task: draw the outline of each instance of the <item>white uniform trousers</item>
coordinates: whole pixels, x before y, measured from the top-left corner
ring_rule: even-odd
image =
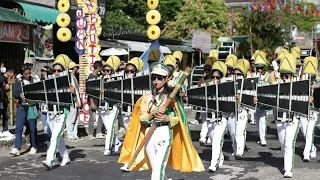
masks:
[[[57,151],[58,151],[61,157],[64,158],[68,158],[69,156],[68,152],[66,150],[65,142],[63,136],[64,129],[66,122],[66,118],[65,114],[48,114],[49,117],[48,118],[49,123],[48,124],[52,134],[51,135],[50,144],[49,148],[47,152],[46,161],[52,164],[53,166],[54,159],[55,161]]]
[[[109,150],[115,152],[116,152],[119,150],[119,146],[120,142],[116,136],[114,126],[115,128],[115,123],[117,120],[118,115],[119,111],[120,108],[118,106],[114,105],[112,110],[105,110],[101,109],[101,117],[105,127],[107,131],[105,143],[105,150]]]
[[[172,139],[172,131],[169,126],[158,126],[160,127],[156,127],[149,140],[146,142],[145,147],[146,152],[152,168],[152,173],[151,180],[166,180],[167,178],[165,174],[165,171],[168,160],[170,154]],[[145,133],[149,132],[149,128],[147,128]]]
[[[206,140],[208,136],[208,123],[206,117],[206,112],[200,112],[200,116],[202,121],[202,127],[200,133],[200,140],[203,140],[203,142],[206,142]]]
[[[255,118],[255,110],[252,109],[248,109],[248,119],[252,121],[250,122],[254,122],[252,123],[255,124],[257,122]]]
[[[79,138],[77,134],[78,134],[78,115],[79,109],[72,106],[70,106],[70,111],[67,117],[66,125],[68,138],[71,139],[77,139]]]
[[[125,129],[129,128],[128,127],[131,116],[132,111],[131,110],[131,106],[128,106],[128,108],[127,113],[126,111],[123,115],[122,113],[122,117]]]
[[[235,155],[243,156],[244,152],[246,137],[246,124],[248,119],[248,115],[246,110],[239,110],[238,113],[238,117],[237,119],[235,115],[230,116],[228,120],[228,129],[232,140],[232,144],[234,156]]]
[[[226,117],[222,117],[221,121],[217,122],[210,122],[209,120],[208,125],[209,137],[211,138],[212,144],[212,150],[211,167],[218,167],[221,165],[223,165],[219,163],[224,161],[224,156],[222,150],[224,142],[224,137],[227,127],[227,121]]]
[[[301,129],[305,138],[305,144],[304,153],[303,151],[304,158],[310,158],[310,155],[314,153],[313,158],[314,158],[316,154],[316,150],[317,150],[314,144],[314,129],[318,116],[317,118],[318,114],[316,112],[312,111],[310,111],[311,115],[308,120],[307,116],[300,116]]]
[[[257,129],[259,134],[260,142],[266,142],[266,130],[267,126],[266,119],[266,110],[262,108],[257,108],[254,114],[254,118],[257,125]]]
[[[288,171],[292,172],[294,167],[295,148],[296,140],[299,130],[299,120],[294,115],[293,120],[294,121],[289,122],[285,122],[277,121],[277,126],[278,138],[281,145],[281,150],[284,156],[284,171]]]

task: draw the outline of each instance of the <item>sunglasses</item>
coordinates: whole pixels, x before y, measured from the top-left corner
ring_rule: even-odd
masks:
[[[57,72],[61,73],[63,71],[60,69],[54,69],[53,72]]]
[[[133,70],[125,70],[125,73],[130,73],[128,72],[132,73],[135,73],[137,71]]]
[[[257,70],[263,70],[265,68],[263,67],[256,67]]]
[[[234,75],[239,76],[243,76],[242,73],[233,73]]]
[[[212,69],[204,69],[204,71],[210,71]]]
[[[222,78],[219,76],[212,76],[212,79],[220,80]]]
[[[151,77],[152,82],[153,81],[157,79],[157,80],[161,81],[167,77],[167,76],[158,75],[156,74],[152,74]]]
[[[280,76],[283,80],[283,78],[288,79],[291,77],[291,74],[280,74]]]
[[[104,69],[103,72],[107,72],[108,73],[112,71],[108,69]]]

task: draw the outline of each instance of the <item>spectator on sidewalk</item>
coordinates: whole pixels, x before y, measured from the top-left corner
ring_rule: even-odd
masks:
[[[34,104],[29,104],[31,103],[26,102],[24,95],[22,92],[22,88],[21,85],[33,83],[34,81],[33,77],[31,75],[31,67],[25,64],[22,68],[22,74],[17,75],[16,81],[15,81],[13,90],[13,94],[14,98],[18,100],[16,116],[16,129],[15,142],[15,146],[10,153],[11,154],[17,156],[21,155],[20,154],[20,150],[22,145],[22,134],[24,125],[27,118],[30,126],[31,148],[29,154],[35,154],[37,151],[37,118],[38,118],[36,114],[37,110]]]
[[[90,97],[89,95],[90,114],[88,129],[87,134],[88,132],[89,137],[91,140],[95,139],[95,138],[93,134],[94,130],[94,121],[96,117],[96,113],[100,114],[99,113],[98,108],[99,104],[99,100],[93,97]],[[102,61],[95,61],[93,67],[94,65],[94,71],[89,75],[88,79],[93,79],[99,77],[102,70],[103,70],[103,66]],[[103,124],[102,122],[100,123],[98,122],[97,133],[100,133]],[[102,118],[98,118],[99,121],[100,120]],[[99,124],[101,125],[100,127]]]
[[[1,135],[0,133],[0,137],[12,137],[13,135],[9,132],[8,127],[8,105],[9,101],[8,99],[7,92],[10,91],[8,82],[6,78],[1,73],[0,75],[0,112],[2,116],[3,124],[3,131]]]
[[[79,140],[78,133],[78,118],[79,108],[72,106],[70,106],[70,111],[67,117],[66,125],[67,133],[67,139],[70,140],[75,141]],[[79,65],[71,61],[69,65],[69,72],[70,70],[75,77],[76,77],[78,73]],[[78,87],[74,87],[77,89],[79,89],[78,81],[73,83]],[[77,81],[76,79],[73,80]]]
[[[0,70],[2,75],[6,73],[6,68],[3,62],[2,64],[1,62],[0,66]]]

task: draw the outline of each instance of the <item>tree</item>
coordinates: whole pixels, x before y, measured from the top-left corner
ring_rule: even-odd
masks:
[[[115,9],[117,10],[108,11],[106,14],[106,24],[104,28],[106,31],[107,32],[107,36],[112,37],[118,35],[130,33],[138,33],[142,32],[144,28],[143,25],[139,24],[136,20],[126,14],[121,10],[119,9]]]
[[[112,32],[114,34],[121,34],[120,31],[132,32],[141,33],[149,27],[146,21],[146,15],[149,10],[147,6],[146,0],[108,0],[106,7],[106,28],[108,32]],[[165,23],[175,17],[177,13],[184,4],[184,0],[161,0],[157,9],[161,15],[161,20],[158,26],[163,30]]]
[[[180,39],[192,39],[192,31],[195,30],[206,31],[211,33],[212,38],[212,42],[217,42],[218,37],[221,36],[226,35],[228,22],[228,9],[223,0],[187,0],[182,8],[180,13],[175,17],[173,21],[169,21],[165,26],[163,32],[164,36]]]
[[[282,16],[284,15],[282,11],[270,10],[272,11],[267,11],[263,12],[259,11],[244,12],[240,15],[238,15],[238,19],[235,24],[236,34],[241,35],[247,34],[251,36],[249,41],[250,45],[250,53],[252,56],[254,49],[258,49],[266,51],[270,55],[272,55],[274,50],[279,46],[284,46],[285,42],[289,42],[290,38],[290,27],[289,22]],[[240,52],[241,53],[246,54],[246,52]]]

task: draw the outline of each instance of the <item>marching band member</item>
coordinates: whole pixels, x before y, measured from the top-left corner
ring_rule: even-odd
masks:
[[[292,117],[293,114],[288,114],[288,112],[280,110],[277,110],[277,130],[279,141],[281,145],[281,150],[284,155],[284,172],[285,170],[284,177],[287,178],[291,178],[293,174],[294,162],[295,150],[295,146],[297,135],[299,131],[299,121],[296,117]],[[296,71],[296,65],[297,61],[295,56],[290,53],[286,53],[280,63],[279,71],[281,79],[279,83],[289,82],[293,80],[293,76]]]
[[[173,54],[176,60],[175,70],[172,75],[172,79],[168,82],[169,87],[173,87],[178,83],[179,79],[179,77],[178,77],[182,71],[180,70],[180,66],[183,59],[183,53],[180,51],[175,51]],[[188,86],[188,80],[186,79],[182,87],[180,94],[180,95],[183,99],[186,95],[186,91]]]
[[[206,120],[208,124],[207,129],[208,127],[208,133],[212,142],[212,156],[209,171],[214,172],[218,169],[217,168],[222,166],[224,161],[224,156],[222,150],[224,141],[224,137],[227,127],[228,122],[227,117],[223,112],[220,120],[218,114],[216,114],[212,113],[213,118],[210,120],[204,119]],[[219,84],[221,79],[225,76],[227,71],[227,67],[223,62],[219,61],[213,64],[212,69],[212,75],[211,77],[213,81],[217,84]]]
[[[236,63],[238,59],[237,56],[233,55],[235,54],[231,54],[227,56],[225,63],[227,67],[227,71],[226,76],[227,80],[233,80],[233,75],[232,77],[233,72],[233,68],[234,68]]]
[[[162,109],[162,108],[168,97],[168,86],[167,81],[172,72],[167,66],[161,63],[154,63],[151,67],[151,78],[155,90],[155,94],[145,94],[136,102],[129,125],[120,156],[119,163],[126,164],[122,169],[128,164],[144,136],[148,131],[152,122],[153,121],[157,121],[155,130],[150,138],[146,143],[142,151],[135,160],[131,168],[135,171],[152,169],[152,180],[159,180],[167,179],[165,173],[166,165],[169,164],[174,169],[184,172],[198,171],[199,172],[204,170],[201,160],[192,144],[188,130],[188,124],[186,120],[184,112],[181,105],[180,98],[175,98],[173,105],[166,110]],[[159,110],[156,114],[154,113]]]
[[[49,127],[51,131],[51,136],[49,150],[48,148],[46,159],[47,160],[43,161],[43,165],[47,167],[48,169],[52,169],[56,155],[56,154],[58,150],[61,157],[62,157],[62,161],[60,165],[61,166],[66,166],[70,161],[69,155],[66,149],[65,143],[64,141],[63,134],[66,122],[66,118],[68,115],[70,111],[70,106],[60,106],[59,108],[54,105],[53,106],[53,111],[48,105],[48,117],[49,115],[48,121]],[[69,66],[70,60],[67,56],[63,55],[59,55],[60,56],[57,56],[55,62],[54,60],[53,67],[54,71],[53,76],[58,77],[59,77],[61,73],[68,70]],[[77,88],[71,85],[69,89],[67,90],[71,93],[74,93],[79,92],[79,89],[74,89]],[[76,106],[76,107],[80,107],[80,105],[77,101]],[[70,76],[74,79],[75,79],[74,75]]]
[[[67,133],[67,139],[70,140],[75,141],[79,140],[78,133],[78,118],[79,108],[75,107],[75,104],[74,106],[70,106],[70,111],[67,117],[66,125]],[[72,61],[69,64],[69,71],[71,71],[74,77],[76,77],[78,72],[79,66],[79,65]],[[78,80],[75,78],[71,80],[73,80],[73,84],[75,85],[75,89],[79,89]]]
[[[176,65],[177,61],[176,63],[176,58],[172,55],[167,55],[166,57],[165,55],[164,61],[163,63],[168,67],[169,67],[172,72],[176,71],[175,70]],[[169,77],[169,81],[174,77],[170,76],[172,77]]]
[[[314,129],[318,116],[318,112],[313,109],[313,95],[314,83],[316,82],[316,78],[318,74],[317,70],[318,68],[318,59],[315,57],[311,57],[304,58],[303,67],[303,74],[304,76],[308,76],[308,78],[311,78],[311,96],[309,100],[311,104],[309,115],[310,113],[309,119],[305,116],[300,115],[300,117],[301,129],[305,138],[305,145],[303,154],[304,156],[303,160],[306,162],[310,162],[310,157],[315,159],[316,155],[316,151],[317,149],[314,144]]]
[[[291,50],[291,54],[295,56],[297,60],[297,64],[300,64],[301,63],[300,58],[301,49],[298,47],[293,47]]]
[[[206,118],[206,112],[200,112],[201,122],[202,120],[202,126],[200,134],[200,138],[199,141],[200,145],[204,146],[205,145],[211,143],[211,139],[209,138],[208,137],[208,124]],[[212,57],[208,57],[205,63],[204,68],[204,77],[199,80],[198,83],[198,87],[201,87],[201,85],[203,82],[207,84],[208,85],[211,80],[211,72],[212,66],[217,60],[216,58]]]
[[[217,59],[215,60],[219,60],[219,53],[217,49],[214,49],[209,52],[209,56],[207,57],[212,58],[210,57]]]
[[[136,77],[137,73],[142,71],[144,67],[144,63],[142,59],[136,57],[132,59],[126,64],[125,71],[125,76],[128,77]],[[132,110],[131,111],[131,106],[127,106],[125,112],[123,112],[123,122],[126,129],[128,128],[128,126]]]
[[[260,106],[255,110],[254,115],[255,122],[257,123],[257,128],[259,136],[259,141],[258,143],[262,146],[266,146],[267,144],[266,137],[267,123],[266,118],[266,114],[267,110],[271,110],[272,108],[265,106]],[[267,68],[268,68],[268,61],[266,57],[266,55],[263,51],[259,51],[256,55],[255,57],[255,61],[254,62],[257,73],[256,75],[260,78],[258,84],[261,85],[266,85],[270,84],[270,77],[271,75]]]
[[[118,152],[120,147],[122,146],[122,144],[119,140],[115,134],[114,127],[116,120],[117,120],[120,109],[120,105],[115,103],[107,102],[106,102],[104,107],[100,107],[101,111],[101,117],[107,131],[105,145],[105,150],[104,155],[108,156],[115,152]],[[119,67],[121,62],[119,58],[116,56],[110,56],[107,60],[105,65],[107,66],[105,67],[107,74],[109,71],[112,75],[113,74],[117,71]]]
[[[232,144],[233,149],[235,157],[240,159],[243,155],[245,146],[246,136],[247,111],[245,109],[238,105],[239,109],[238,107],[237,118],[234,114],[228,121],[228,127],[231,138],[233,143]],[[241,59],[237,61],[233,71],[233,73],[236,77],[237,78],[245,78],[248,71],[250,67],[249,61],[245,59]],[[238,89],[236,97],[238,101],[239,99],[239,94],[241,93]]]
[[[48,108],[46,103],[40,103],[40,111],[41,117],[43,128],[43,130],[45,134],[46,144],[49,149],[50,143],[51,134],[47,119],[47,112]],[[41,69],[41,75],[40,79],[41,81],[47,79],[48,77],[48,75],[51,75],[52,70],[53,69],[48,66],[45,66],[45,67]],[[49,72],[50,74],[48,74]]]
[[[286,49],[281,49],[277,55],[276,61],[277,63],[277,65],[273,63],[273,72],[271,72],[271,76],[270,79],[271,83],[274,83],[280,79],[280,76],[278,72],[279,72],[279,68],[281,59],[288,53],[290,52]]]
[[[266,56],[266,55],[263,51],[257,50],[256,50],[252,56],[249,62],[250,64],[250,69],[247,73],[247,78],[257,77],[257,73],[258,74],[256,70],[255,64],[255,60],[258,54],[262,54]],[[249,109],[248,107],[248,119],[251,125],[252,124],[256,124],[256,121],[254,117],[254,113],[255,113],[253,109]]]

